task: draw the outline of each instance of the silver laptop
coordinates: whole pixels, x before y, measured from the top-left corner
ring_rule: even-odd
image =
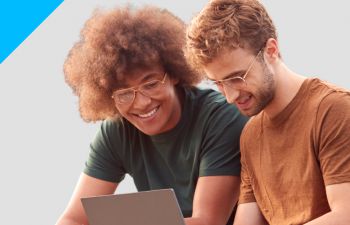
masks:
[[[156,190],[124,194],[107,195],[94,197],[82,198],[81,200],[90,225],[185,225],[182,213],[179,206],[173,189],[163,189],[159,190]]]

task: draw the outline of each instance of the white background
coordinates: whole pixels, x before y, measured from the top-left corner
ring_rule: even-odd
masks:
[[[77,99],[64,82],[62,67],[65,58],[69,50],[78,39],[80,30],[96,6],[107,8],[122,4],[127,1],[87,0],[67,0],[26,39],[0,66],[0,173],[1,177],[0,194],[0,224],[43,225],[54,224],[66,205],[84,165],[89,149],[89,143],[94,135],[98,124],[86,124],[79,117]],[[348,1],[337,0],[333,1],[302,0],[286,1],[263,1],[274,20],[279,32],[280,45],[283,57],[292,70],[310,77],[316,76],[349,89],[350,85],[348,68],[350,47],[350,37],[348,25],[350,21]],[[207,1],[202,0],[192,1],[149,0],[139,1],[128,1],[136,6],[145,3],[167,8],[187,22]],[[127,192],[136,191],[131,178],[127,177],[121,184],[118,192]]]

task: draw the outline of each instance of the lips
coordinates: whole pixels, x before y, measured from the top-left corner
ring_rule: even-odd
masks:
[[[236,100],[236,104],[240,109],[244,110],[248,108],[249,108],[252,97],[252,95],[245,95],[240,97]]]
[[[243,96],[239,98],[236,102],[238,103],[236,104],[244,104],[248,101],[250,100],[251,96],[252,95],[245,95],[247,96]]]

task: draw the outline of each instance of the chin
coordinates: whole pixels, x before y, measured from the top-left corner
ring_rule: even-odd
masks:
[[[137,127],[140,131],[147,135],[151,136],[160,134],[161,133],[163,132],[161,130],[160,127],[151,128],[149,127],[145,128]]]
[[[246,116],[250,117],[254,116],[258,114],[262,111],[262,109],[256,108],[251,108],[253,109],[244,110],[240,110],[241,113]]]

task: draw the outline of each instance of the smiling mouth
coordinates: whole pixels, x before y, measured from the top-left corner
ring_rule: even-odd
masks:
[[[136,114],[138,117],[143,118],[148,118],[152,116],[158,111],[159,107],[159,106],[150,111],[144,114]]]
[[[245,96],[241,98],[237,101],[237,104],[241,105],[245,104],[251,99],[252,95],[248,95],[246,96]]]

